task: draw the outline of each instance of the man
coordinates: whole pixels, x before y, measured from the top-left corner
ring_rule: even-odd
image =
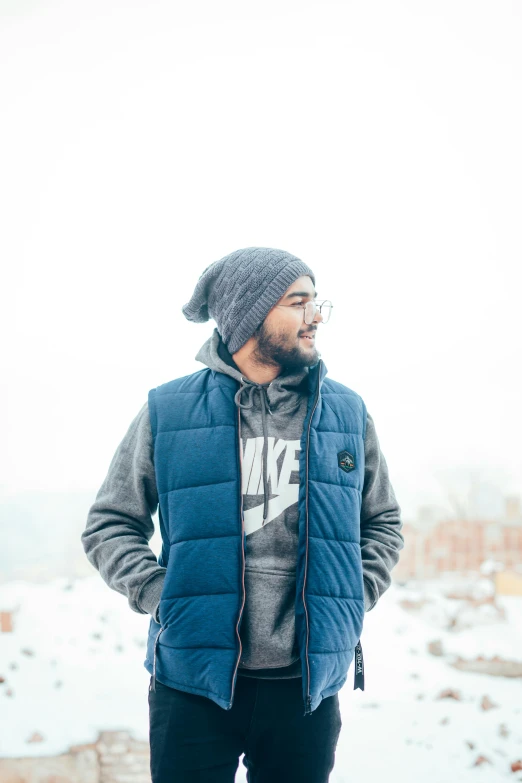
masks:
[[[331,302],[317,303],[314,273],[302,260],[282,250],[246,247],[227,256],[206,268],[183,312],[188,320],[200,322],[213,318],[218,326],[196,355],[206,368],[152,389],[115,454],[89,515],[81,540],[88,558],[110,587],[126,595],[133,611],[151,614],[145,666],[151,676],[149,690],[151,769],[153,783],[180,781],[233,782],[241,753],[250,783],[321,783],[329,779],[341,725],[338,695],[353,659],[356,687],[364,688],[361,636],[365,611],[371,610],[391,582],[390,573],[404,544],[400,513],[372,420],[359,394],[329,378],[314,341],[329,317]],[[154,529],[151,517],[158,509],[163,548],[158,561],[148,545]]]

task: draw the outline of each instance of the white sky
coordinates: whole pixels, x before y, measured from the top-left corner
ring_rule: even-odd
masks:
[[[0,492],[97,490],[116,447],[152,387],[203,367],[193,357],[215,324],[192,325],[180,314],[203,268],[240,246],[279,246],[303,258],[315,271],[319,296],[333,299],[335,317],[322,329],[318,344],[331,376],[359,392],[373,417],[403,513],[413,514],[418,503],[444,500],[444,482],[464,491],[469,472],[509,493],[522,488],[520,326],[522,175],[522,3],[468,0],[343,2],[281,0],[205,2],[0,0],[0,188],[3,348],[0,417],[2,444]]]

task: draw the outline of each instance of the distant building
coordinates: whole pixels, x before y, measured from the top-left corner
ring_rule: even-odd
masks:
[[[13,631],[13,611],[4,611],[0,610],[0,633],[5,633]]]
[[[478,572],[481,564],[488,559],[492,559],[503,564],[505,570],[522,573],[522,511],[519,497],[507,497],[505,504],[505,513],[502,519],[496,520],[467,519],[463,520],[448,519],[434,520],[422,515],[413,523],[403,523],[402,532],[405,542],[399,561],[393,572],[394,579],[398,580],[411,578],[420,579],[436,578],[443,573],[452,573],[465,574]]]
[[[64,781],[71,783],[150,783],[150,757],[149,742],[136,739],[125,730],[100,731],[96,742],[72,746],[67,752],[54,756],[35,756],[0,759],[0,781],[9,781],[13,783],[55,782]],[[37,733],[27,739],[28,743],[42,742],[43,737]]]
[[[522,572],[507,571],[501,571],[494,574],[495,588],[496,595],[517,596],[522,596]]]

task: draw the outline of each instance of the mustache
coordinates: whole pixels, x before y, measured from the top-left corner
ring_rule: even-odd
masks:
[[[300,332],[300,336],[307,334],[315,333],[317,331],[317,327],[310,329],[303,332]]]

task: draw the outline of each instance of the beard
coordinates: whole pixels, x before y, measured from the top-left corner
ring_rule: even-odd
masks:
[[[314,345],[312,349],[306,350],[300,346],[298,341],[303,333],[316,334],[316,328],[308,328],[296,335],[296,342],[292,345],[292,337],[283,333],[270,332],[263,323],[255,330],[254,335],[257,339],[257,345],[251,356],[252,360],[258,365],[278,366],[287,370],[299,370],[314,365],[319,361],[320,355]]]

